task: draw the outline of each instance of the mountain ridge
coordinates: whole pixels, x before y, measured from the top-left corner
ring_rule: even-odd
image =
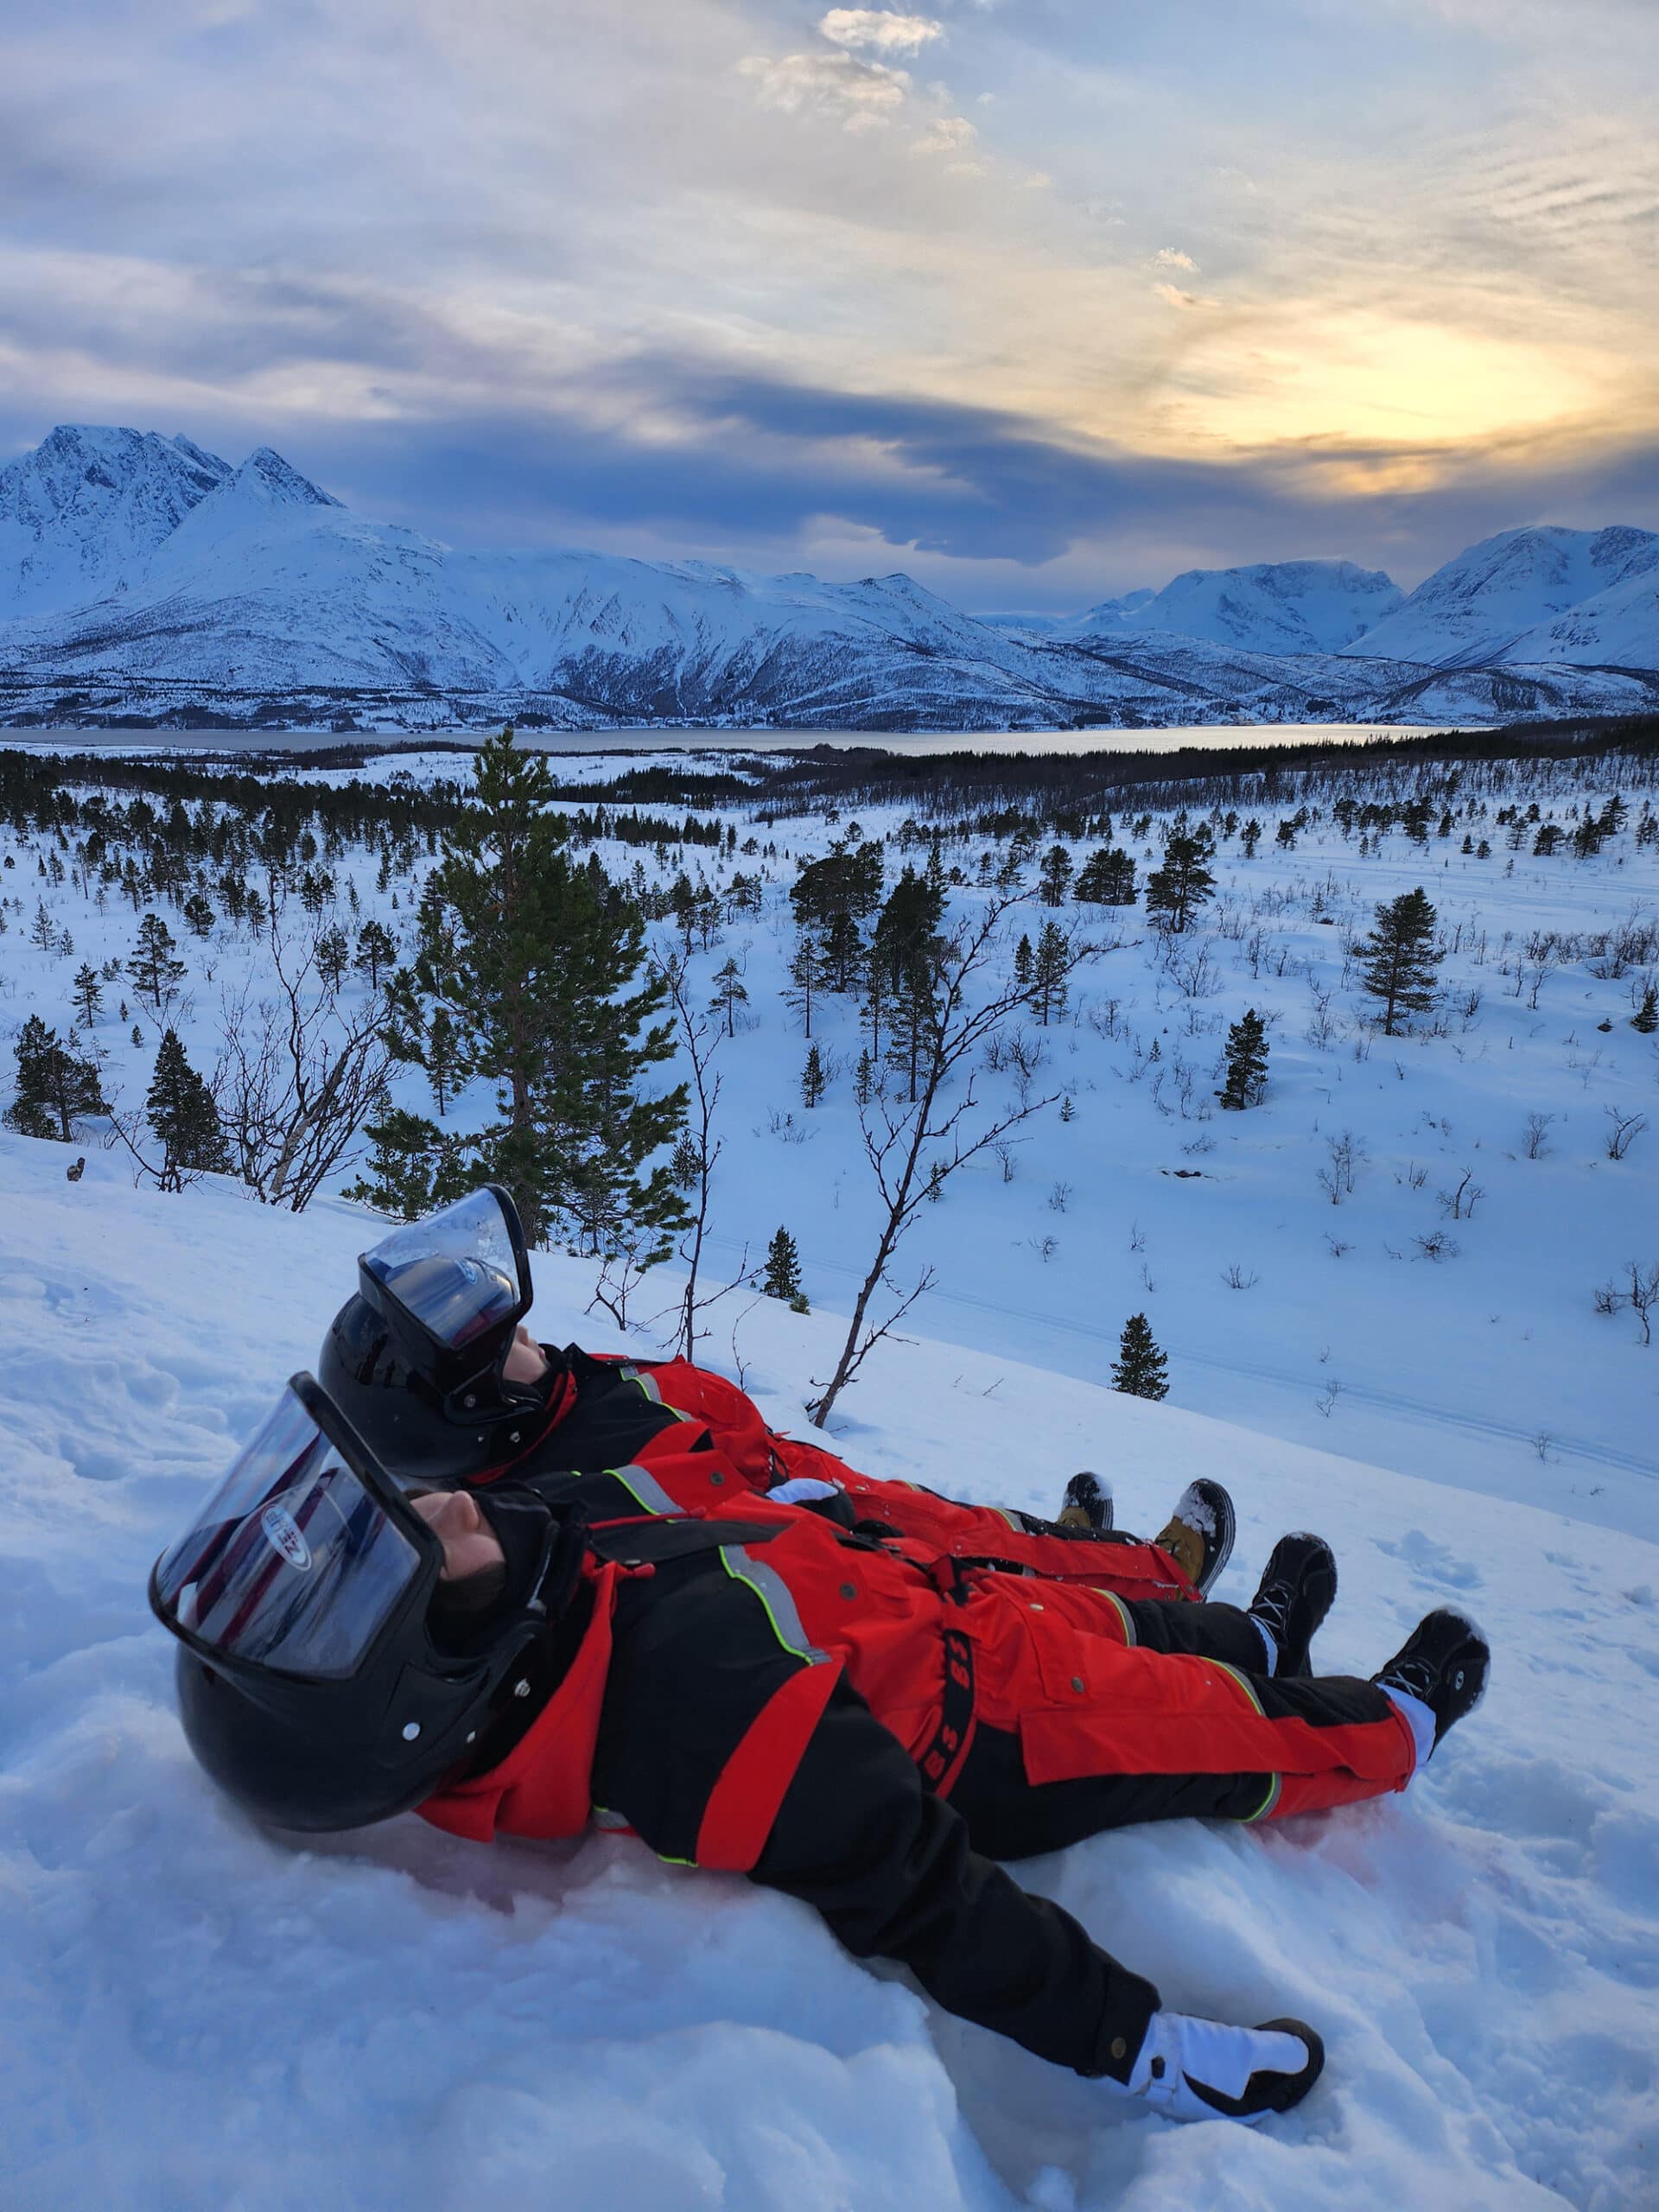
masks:
[[[457,550],[416,530],[358,515],[265,445],[235,467],[181,436],[67,424],[0,472],[0,721],[179,715],[278,723],[305,695],[343,699],[334,717],[418,711],[423,700],[493,721],[516,697],[543,718],[578,728],[630,721],[902,728],[1467,718],[1626,710],[1659,701],[1659,535],[1623,525],[1595,532],[1529,525],[1465,549],[1408,596],[1382,572],[1335,560],[1187,570],[1157,593],[1141,588],[1068,618],[975,617],[900,571],[836,583],[800,571],[772,577],[708,561],[656,562],[596,552]]]

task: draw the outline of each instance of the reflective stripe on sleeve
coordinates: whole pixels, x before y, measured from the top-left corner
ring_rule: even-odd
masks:
[[[626,1489],[646,1512],[667,1516],[685,1517],[685,1510],[677,1503],[647,1470],[636,1464],[606,1471]]]
[[[719,1555],[728,1574],[751,1586],[766,1612],[775,1634],[785,1649],[815,1665],[825,1661],[828,1656],[809,1642],[789,1586],[775,1570],[744,1547],[721,1547]]]

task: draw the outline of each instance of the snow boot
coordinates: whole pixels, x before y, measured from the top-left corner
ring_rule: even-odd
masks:
[[[1187,1485],[1178,1502],[1173,1516],[1153,1542],[1172,1556],[1202,1596],[1206,1595],[1229,1560],[1236,1535],[1236,1517],[1230,1495],[1220,1483],[1206,1478],[1198,1478]]]
[[[1379,1688],[1407,1694],[1427,1707],[1433,1715],[1436,1748],[1449,1728],[1477,1706],[1486,1687],[1490,1664],[1490,1645],[1479,1629],[1465,1616],[1452,1609],[1440,1609],[1427,1614],[1397,1654],[1370,1680]]]
[[[1074,1475],[1066,1484],[1061,1510],[1057,1517],[1058,1525],[1100,1536],[1113,1528],[1114,1501],[1109,1482],[1091,1471],[1084,1471]]]
[[[1313,1638],[1329,1611],[1338,1589],[1337,1566],[1330,1547],[1319,1536],[1304,1532],[1283,1535],[1274,1548],[1248,1612],[1272,1640],[1279,1656],[1274,1671],[1281,1677],[1302,1677],[1309,1675],[1309,1651]]]

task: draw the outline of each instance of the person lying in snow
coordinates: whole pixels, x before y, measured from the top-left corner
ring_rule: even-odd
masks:
[[[880,1537],[751,1490],[689,1510],[619,1495],[609,1473],[514,1471],[483,1487],[404,1488],[308,1376],[299,1376],[196,1522],[153,1570],[150,1604],[180,1644],[175,1680],[185,1734],[203,1769],[247,1812],[279,1827],[313,1832],[353,1827],[411,1809],[459,1836],[575,1837],[592,1824],[631,1829],[665,1859],[741,1873],[814,1905],[851,1952],[901,1961],[941,2005],[1174,2117],[1255,2120],[1300,2101],[1324,2065],[1318,2034],[1292,2019],[1243,2029],[1176,2012],[1057,1906],[1023,1890],[998,1866],[1129,1821],[1192,1815],[1252,1821],[1341,1804],[1400,1788],[1484,1688],[1487,1647],[1461,1616],[1433,1612],[1371,1681],[1311,1676],[1308,1647],[1336,1592],[1335,1562],[1317,1536],[1281,1538],[1250,1607],[1119,1596],[1076,1580],[969,1563],[915,1536]],[[483,1284],[443,1325],[463,1399],[467,1359],[499,1359],[518,1314]]]
[[[1091,1472],[1072,1477],[1055,1521],[1007,1507],[964,1505],[915,1484],[861,1474],[820,1446],[772,1431],[740,1387],[683,1359],[644,1363],[538,1344],[519,1318],[534,1299],[529,1260],[516,1210],[505,1191],[490,1185],[427,1220],[396,1232],[359,1262],[359,1291],[336,1313],[321,1346],[318,1376],[331,1398],[394,1476],[437,1487],[613,1469],[614,1514],[667,1509],[696,1514],[740,1494],[764,1492],[780,1503],[808,1503],[868,1533],[922,1540],[951,1557],[1106,1584],[1120,1597],[1197,1599],[1206,1594],[1230,1557],[1236,1528],[1232,1503],[1222,1484],[1205,1478],[1188,1485],[1159,1536],[1148,1542],[1113,1529],[1110,1488]],[[471,1313],[467,1283],[486,1277],[498,1282],[487,1363],[469,1337],[461,1360],[443,1338],[450,1301]]]

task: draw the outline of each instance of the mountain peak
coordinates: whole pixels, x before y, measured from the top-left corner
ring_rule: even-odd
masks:
[[[67,423],[55,426],[38,447],[0,469],[0,596],[22,611],[44,612],[79,604],[115,593],[192,509],[233,474],[229,463],[191,443],[124,427]]]
[[[273,449],[264,445],[252,452],[236,471],[229,489],[246,493],[272,506],[302,505],[339,506],[343,504],[308,479]]]

